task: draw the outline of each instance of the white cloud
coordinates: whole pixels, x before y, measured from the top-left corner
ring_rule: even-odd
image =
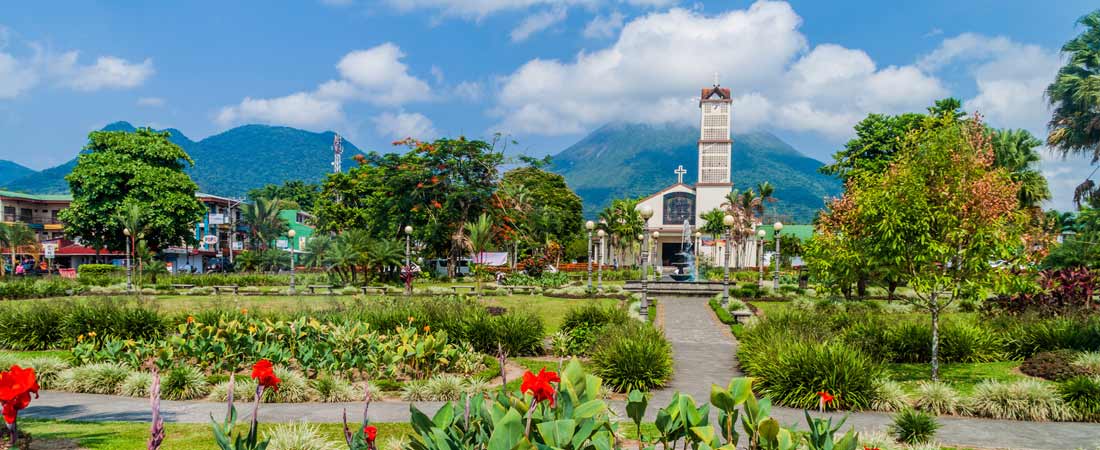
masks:
[[[613,37],[622,27],[625,16],[618,11],[614,11],[605,16],[601,15],[597,16],[587,23],[583,32],[583,36],[592,39],[603,39]]]
[[[148,58],[139,63],[133,63],[121,58],[110,56],[100,56],[93,65],[81,65],[77,64],[78,52],[72,51],[61,55],[52,61],[50,70],[58,74],[62,84],[79,91],[95,91],[103,89],[117,89],[132,88],[140,85],[154,73],[152,60]]]
[[[310,128],[334,128],[334,124],[342,123],[344,119],[341,103],[335,100],[320,98],[310,93],[300,92],[286,96],[268,99],[255,99],[248,96],[237,105],[222,108],[215,119],[223,126],[246,122],[256,122]]]
[[[606,48],[578,53],[572,61],[533,59],[502,79],[498,102],[491,112],[501,117],[500,131],[549,135],[577,133],[610,121],[696,121],[699,89],[709,85],[714,72],[720,72],[722,85],[732,88],[734,98],[747,104],[734,104],[734,128],[743,129],[739,119],[783,129],[818,132],[836,138],[850,134],[852,125],[869,112],[896,112],[922,109],[946,91],[938,80],[916,66],[892,66],[879,69],[865,52],[827,44],[808,49],[806,37],[797,30],[802,20],[787,3],[759,1],[748,8],[712,15],[681,9],[645,15],[625,23],[616,41]],[[755,107],[761,110],[743,111]]]
[[[481,84],[477,82],[464,81],[455,86],[454,91],[455,95],[459,98],[468,101],[477,101],[483,96],[483,88]]]
[[[529,15],[516,27],[512,30],[510,35],[512,42],[520,42],[524,41],[534,34],[547,29],[565,20],[567,16],[567,10],[564,6],[559,6]]]
[[[389,138],[400,139],[411,137],[422,140],[432,140],[440,135],[429,118],[419,113],[407,113],[403,111],[398,113],[386,112],[376,116],[371,119],[378,133]]]
[[[267,99],[247,97],[236,105],[223,107],[217,115],[216,120],[220,125],[225,126],[249,121],[307,127],[332,126],[345,121],[343,107],[345,103],[356,101],[378,106],[398,106],[413,102],[429,101],[433,98],[428,83],[410,74],[407,67],[402,61],[405,55],[396,44],[385,43],[372,48],[349,52],[335,65],[341,78],[321,83],[313,92],[300,92],[281,97]]]
[[[138,106],[157,107],[164,106],[166,102],[163,98],[157,97],[141,97],[136,102]]]
[[[14,98],[29,90],[37,84],[39,79],[38,74],[31,68],[11,55],[6,53],[0,52],[0,99],[7,99]]]

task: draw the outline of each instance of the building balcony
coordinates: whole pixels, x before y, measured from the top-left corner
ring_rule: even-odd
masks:
[[[2,222],[15,222],[38,225],[61,224],[61,223],[58,219],[38,216],[17,214],[2,214]]]

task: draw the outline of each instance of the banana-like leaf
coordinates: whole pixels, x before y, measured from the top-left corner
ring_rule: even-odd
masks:
[[[524,428],[520,414],[515,410],[509,410],[501,419],[494,424],[494,428],[488,443],[488,450],[511,450],[524,439]]]
[[[565,419],[548,422],[541,422],[537,427],[539,434],[545,443],[551,446],[562,448],[566,447],[571,443],[576,427],[576,423],[574,420]]]

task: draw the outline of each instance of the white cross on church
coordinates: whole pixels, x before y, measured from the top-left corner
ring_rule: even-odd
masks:
[[[683,177],[687,172],[683,167],[681,164],[674,172],[678,176],[678,180],[677,183],[682,184],[683,180]]]

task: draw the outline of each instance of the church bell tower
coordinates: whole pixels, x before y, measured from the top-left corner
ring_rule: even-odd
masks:
[[[698,181],[696,185],[696,213],[698,219],[703,214],[721,206],[726,196],[732,190],[731,175],[731,150],[732,142],[730,133],[732,100],[729,88],[720,87],[716,75],[713,87],[702,88],[699,106],[701,111],[700,126],[700,136],[698,142]]]

